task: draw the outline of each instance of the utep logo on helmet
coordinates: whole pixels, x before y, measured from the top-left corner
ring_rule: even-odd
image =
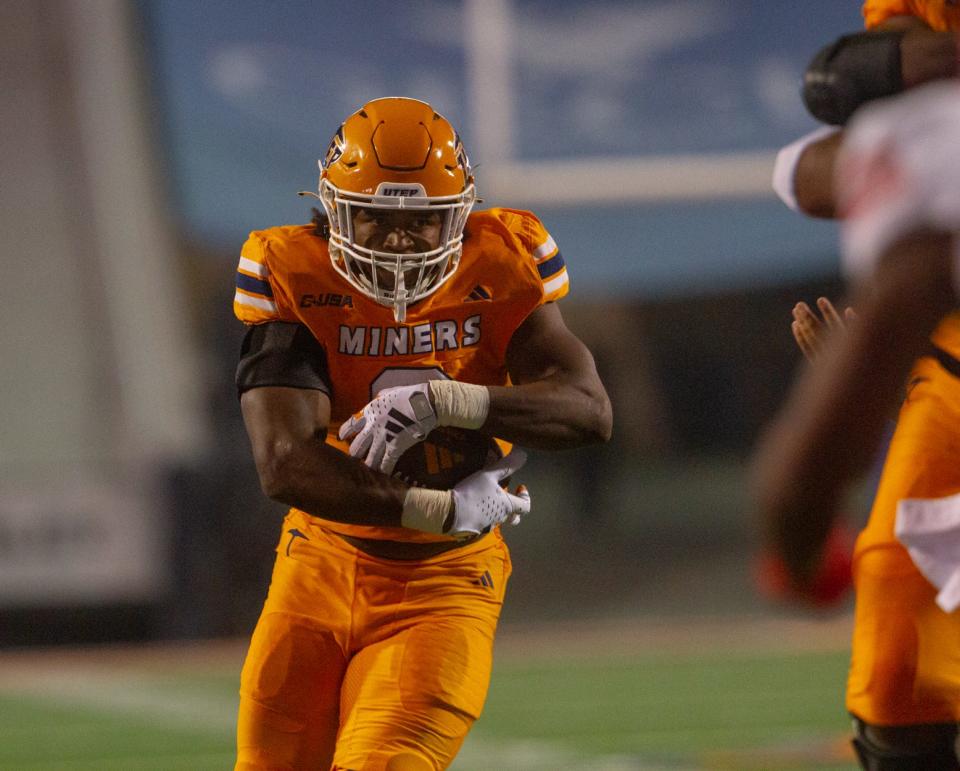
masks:
[[[384,182],[379,185],[376,194],[377,196],[409,198],[410,197],[426,197],[426,193],[422,185],[418,183],[388,183]]]
[[[343,125],[341,124],[337,131],[332,139],[324,158],[323,163],[324,168],[328,168],[332,164],[336,162],[341,156],[343,152],[344,146]]]

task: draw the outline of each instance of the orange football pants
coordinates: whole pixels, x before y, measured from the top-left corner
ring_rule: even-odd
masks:
[[[849,711],[868,723],[884,726],[960,721],[960,612],[944,613],[935,602],[937,591],[922,575],[894,534],[897,503],[904,498],[938,498],[960,493],[960,379],[946,372],[933,358],[921,358],[913,369],[867,526],[859,536],[853,557],[856,604],[851,666],[848,679],[846,704]]]
[[[430,771],[448,767],[485,702],[491,672],[493,640],[511,567],[508,549],[497,531],[471,544],[422,561],[388,560],[366,555],[301,512],[292,511],[285,520],[268,596],[251,641],[241,680],[236,771],[301,771],[337,769],[356,771]]]

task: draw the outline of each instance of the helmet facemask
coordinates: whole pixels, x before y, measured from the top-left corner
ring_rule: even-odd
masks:
[[[321,177],[319,196],[329,221],[329,250],[334,268],[354,287],[380,304],[393,308],[397,322],[405,321],[407,307],[433,293],[452,276],[459,264],[465,224],[476,198],[472,181],[461,194],[446,196],[427,196],[420,184],[382,182],[373,195],[341,190],[328,179]],[[413,234],[409,236],[423,250],[398,252],[359,243],[356,232],[356,218],[361,211],[370,214],[378,210],[390,213],[440,217],[438,244],[431,249]]]

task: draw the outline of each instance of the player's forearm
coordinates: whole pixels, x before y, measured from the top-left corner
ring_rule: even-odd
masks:
[[[934,80],[956,76],[958,72],[958,36],[952,32],[937,32],[924,28],[918,28],[907,32],[901,42],[901,68],[904,87],[908,88]]]
[[[325,519],[353,524],[384,526],[400,526],[404,498],[408,485],[364,465],[360,460],[352,458],[326,444],[318,437],[298,442],[278,442],[266,452],[257,454],[257,465],[263,491],[268,497]]]
[[[893,249],[896,260],[883,265],[873,286],[857,299],[858,317],[818,364],[803,375],[787,406],[756,453],[755,497],[770,545],[782,556],[796,581],[801,584],[809,579],[846,489],[870,464],[889,412],[901,396],[904,381],[914,360],[925,350],[930,332],[955,302],[950,282],[949,241],[942,236],[923,236]]]
[[[848,430],[845,435],[831,421],[843,413],[839,403],[825,404],[811,397],[813,372],[808,372],[781,414],[765,435],[754,454],[752,494],[766,545],[784,561],[794,585],[805,588],[814,575],[824,543],[841,509],[848,483],[865,471],[867,465],[861,461],[864,447],[873,447],[878,439],[870,428]]]
[[[612,429],[612,412],[609,400],[599,380],[576,381],[557,376],[538,381],[507,387],[490,387],[490,409],[488,417],[482,428],[483,432],[532,448],[558,450],[609,441]]]
[[[836,216],[836,202],[833,183],[835,163],[844,132],[838,132],[806,147],[800,156],[794,173],[793,186],[797,204],[800,210],[810,216],[821,218],[832,218]]]

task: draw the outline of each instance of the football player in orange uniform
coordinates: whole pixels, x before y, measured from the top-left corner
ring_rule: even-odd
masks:
[[[957,431],[946,418],[954,402],[960,405],[960,316],[946,312],[957,303],[928,281],[930,266],[943,268],[946,240],[904,230],[904,244],[886,244],[900,258],[870,273],[874,290],[858,295],[859,314],[835,349],[807,378],[823,385],[800,388],[758,459],[761,508],[767,521],[769,542],[788,566],[799,594],[815,585],[821,557],[837,515],[840,491],[853,474],[863,470],[880,437],[883,409],[889,409],[891,389],[908,381],[908,397],[902,407],[868,523],[856,542],[853,566],[857,597],[852,659],[847,688],[847,707],[855,719],[857,753],[865,769],[957,769],[956,724],[960,717],[960,619],[935,603],[937,591],[909,553],[896,523],[904,500],[942,499],[959,491]],[[863,103],[957,73],[957,32],[960,28],[960,7],[949,1],[910,2],[867,0],[863,14],[870,32],[845,37],[820,53],[808,70],[806,98],[814,113],[843,124]],[[788,205],[817,216],[835,216],[838,191],[850,188],[853,163],[835,170],[847,131],[826,128],[783,150],[778,158],[775,187]],[[874,177],[870,186],[881,191],[895,180],[882,176],[882,153],[871,160]],[[863,355],[867,350],[876,358],[867,366]],[[855,389],[869,383],[866,395]],[[860,137],[871,130],[866,120]],[[920,122],[907,122],[919,132]]]
[[[469,162],[453,126],[427,104],[409,98],[383,98],[368,103],[342,123],[321,163],[319,192],[324,213],[311,225],[277,227],[252,233],[241,251],[234,309],[248,326],[237,374],[241,406],[264,492],[292,507],[283,524],[271,586],[242,671],[236,769],[329,769],[421,771],[447,768],[484,704],[491,669],[493,640],[510,568],[510,557],[498,527],[529,512],[530,496],[522,486],[512,493],[501,485],[524,461],[508,442],[552,450],[607,440],[611,430],[611,407],[586,346],[566,328],[556,302],[569,291],[565,262],[555,242],[531,212],[506,209],[471,210],[477,199]],[[444,429],[480,437],[491,452],[448,490],[414,485],[390,473]],[[455,445],[427,455],[434,465],[454,465],[463,460]]]

